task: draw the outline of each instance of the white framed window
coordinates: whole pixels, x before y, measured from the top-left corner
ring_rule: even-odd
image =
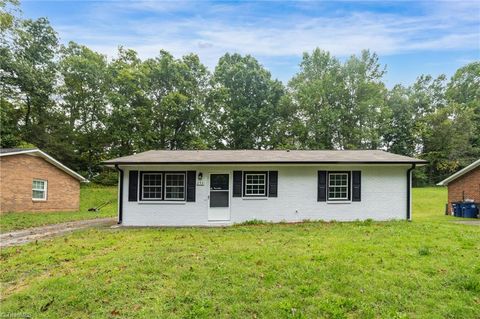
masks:
[[[46,180],[34,179],[32,183],[32,200],[39,201],[43,201],[47,200],[47,182]]]
[[[165,200],[185,200],[185,173],[165,173]]]
[[[141,177],[141,200],[162,200],[163,182],[163,173],[152,173],[142,172]]]
[[[339,200],[350,200],[350,180],[349,182],[350,174],[347,172],[328,172],[328,200],[334,201]]]
[[[244,196],[267,196],[267,172],[246,172],[244,175]]]

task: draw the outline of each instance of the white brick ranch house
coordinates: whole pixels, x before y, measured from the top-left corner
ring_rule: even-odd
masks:
[[[255,219],[276,222],[293,222],[305,220],[327,220],[347,221],[371,219],[378,220],[411,219],[411,173],[416,165],[424,165],[425,161],[378,150],[332,151],[303,151],[243,150],[165,151],[150,151],[106,161],[104,164],[116,168],[119,172],[119,223],[128,226],[216,226],[229,225]]]

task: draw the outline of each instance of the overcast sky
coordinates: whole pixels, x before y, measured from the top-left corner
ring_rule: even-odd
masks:
[[[114,58],[118,45],[135,49],[142,58],[155,57],[162,48],[178,57],[193,51],[212,71],[219,57],[226,52],[235,52],[254,55],[276,77],[286,83],[296,72],[303,52],[319,47],[342,59],[366,49],[377,52],[382,63],[387,65],[386,83],[390,87],[396,83],[411,84],[420,73],[451,76],[457,68],[470,62],[480,60],[480,1],[435,2],[431,1],[361,2],[356,1],[346,2],[331,1],[327,2],[288,2],[266,1],[261,2],[154,1],[22,1],[21,7],[25,18],[48,17],[63,42],[75,41]]]

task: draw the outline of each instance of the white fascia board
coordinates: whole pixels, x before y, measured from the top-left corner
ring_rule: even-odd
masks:
[[[37,149],[26,149],[24,150],[18,151],[6,153],[0,153],[0,157],[5,156],[15,155],[29,153],[40,151]]]

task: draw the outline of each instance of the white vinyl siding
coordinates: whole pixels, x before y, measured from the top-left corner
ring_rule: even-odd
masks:
[[[42,180],[34,179],[32,183],[32,199],[35,200],[46,200],[47,198],[47,182],[46,180]]]

